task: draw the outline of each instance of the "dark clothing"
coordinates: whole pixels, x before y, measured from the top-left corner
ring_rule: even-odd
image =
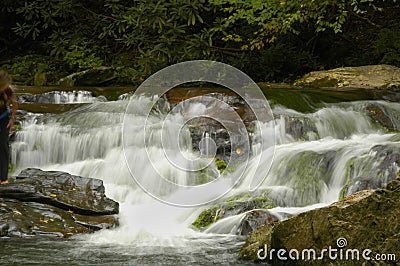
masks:
[[[10,157],[9,150],[9,128],[8,130],[7,125],[9,122],[9,118],[8,116],[0,120],[0,181],[4,181],[8,179],[8,173],[9,155]]]
[[[0,181],[4,181],[8,179],[8,169],[10,153],[9,148],[9,130],[7,127],[11,116],[7,114],[0,119]],[[10,102],[10,98],[13,94],[13,90],[8,86],[0,95],[0,115],[7,111]]]

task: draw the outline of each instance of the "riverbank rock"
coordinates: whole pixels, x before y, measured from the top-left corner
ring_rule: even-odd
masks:
[[[66,77],[61,79],[58,83],[62,86],[70,87],[79,86],[94,86],[107,85],[118,77],[116,72],[113,68],[109,67],[98,67],[96,68],[90,69],[72,74]]]
[[[260,227],[257,231],[253,232],[241,250],[239,256],[244,259],[257,261],[265,255],[265,247],[267,247],[267,260],[274,265],[320,265],[360,265],[367,262],[362,257],[363,251],[370,248],[371,252],[367,254],[372,259],[378,254],[385,254],[386,258],[391,254],[395,254],[395,261],[386,261],[396,266],[400,261],[400,225],[397,220],[400,215],[400,173],[398,173],[397,178],[391,181],[384,189],[360,191],[344,199],[329,206],[304,213],[282,222],[268,224]],[[348,250],[358,249],[360,260],[330,260],[326,251],[323,259],[313,260],[313,251],[309,260],[309,250],[315,250],[316,257],[320,257],[323,249],[329,248],[343,251],[343,255]],[[288,254],[292,254],[293,259],[297,257],[294,250],[298,250],[301,256],[303,251],[307,250],[306,260],[291,260]],[[285,254],[288,260],[284,261],[278,259],[277,254],[281,248]],[[276,249],[271,260],[269,255],[272,249]],[[337,255],[341,252],[337,251]]]
[[[352,67],[345,67],[322,71],[317,71],[311,72],[295,82],[296,87],[297,86],[326,87],[335,88],[339,88],[339,89],[348,87],[355,88],[369,88],[386,89],[388,88],[396,90],[400,90],[400,68],[388,65],[366,65],[368,66]]]
[[[97,179],[75,176],[62,172],[51,171],[47,172],[32,168],[21,171],[14,181],[12,178],[9,185],[0,186],[0,236],[10,236],[27,237],[41,235],[67,237],[77,234],[91,232],[102,229],[113,227],[117,225],[117,216],[119,209],[118,203],[110,199],[105,196],[105,190],[102,181]]]

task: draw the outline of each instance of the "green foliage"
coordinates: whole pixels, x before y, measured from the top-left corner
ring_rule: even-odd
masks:
[[[116,0],[37,0],[33,1],[17,0],[3,0],[0,12],[0,64],[10,61],[9,65],[15,64],[14,57],[23,57],[27,54],[34,54],[48,58],[44,68],[51,73],[70,73],[102,65],[113,66],[120,73],[120,83],[139,83],[158,70],[177,62],[196,59],[205,59],[221,61],[242,69],[256,81],[290,81],[310,70],[347,64],[353,65],[380,62],[399,65],[398,27],[400,14],[396,0],[341,0],[337,1],[317,0],[313,1],[299,0],[292,1],[274,0],[194,0],[180,1],[136,0],[132,1]],[[34,68],[20,61],[14,68],[23,71]],[[392,17],[390,24],[380,17],[388,14]],[[57,62],[57,67],[53,69],[52,62]],[[361,24],[362,30],[357,29]]]
[[[61,61],[52,59],[48,56],[34,55],[24,55],[26,56],[17,57],[13,59],[13,61],[8,64],[3,65],[3,68],[10,72],[13,76],[16,82],[17,81],[21,80],[25,81],[26,85],[32,85],[34,81],[34,77],[36,73],[46,73],[49,82],[54,83],[61,77],[67,73],[60,68],[63,64]]]
[[[319,0],[315,1],[301,0],[292,1],[276,0],[267,1],[261,0],[211,0],[213,4],[220,7],[227,14],[224,20],[226,29],[240,25],[253,25],[255,29],[251,32],[247,31],[242,33],[229,33],[225,35],[224,39],[228,41],[232,41],[240,43],[242,49],[247,50],[261,49],[268,44],[274,42],[283,34],[293,33],[297,35],[302,32],[302,24],[312,28],[315,33],[331,30],[335,33],[342,33],[344,25],[351,15],[361,16],[370,11],[383,9],[379,6],[385,1],[363,0],[355,0],[349,1],[345,0],[333,1]],[[396,3],[396,0],[391,1]]]
[[[400,29],[397,28],[393,29],[382,29],[379,34],[375,44],[377,56],[379,57],[381,63],[390,64],[400,67]]]
[[[93,51],[84,44],[83,46],[79,45],[72,45],[71,50],[65,53],[64,60],[71,68],[72,69],[77,69],[82,70],[100,66],[104,63],[103,62]]]

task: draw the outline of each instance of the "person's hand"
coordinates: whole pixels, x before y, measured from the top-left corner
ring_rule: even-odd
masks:
[[[10,119],[9,123],[8,123],[7,127],[10,131],[11,133],[14,129],[14,119]]]

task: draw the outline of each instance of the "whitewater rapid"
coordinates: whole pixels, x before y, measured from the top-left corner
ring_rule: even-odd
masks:
[[[229,238],[234,233],[245,213],[220,220],[203,232],[194,231],[191,224],[203,210],[213,204],[196,207],[177,207],[158,201],[147,193],[136,183],[126,162],[127,157],[134,162],[151,187],[166,198],[175,199],[195,198],[205,201],[212,199],[222,190],[229,189],[238,172],[244,172],[241,181],[224,198],[246,192],[256,187],[256,191],[269,191],[268,196],[281,206],[270,210],[282,220],[307,210],[324,206],[338,200],[349,176],[348,163],[362,157],[371,168],[375,162],[373,148],[377,145],[400,145],[399,141],[394,138],[395,134],[375,124],[362,107],[371,102],[357,102],[329,105],[307,115],[281,106],[274,107],[275,120],[259,125],[264,128],[262,136],[257,130],[252,136],[252,156],[247,165],[239,165],[237,170],[222,177],[214,165],[208,163],[207,158],[202,158],[189,165],[182,157],[200,157],[192,148],[190,131],[178,127],[184,117],[177,112],[165,124],[166,115],[156,110],[149,115],[141,113],[142,107],[152,103],[152,99],[142,96],[134,99],[136,108],[128,120],[124,119],[127,101],[97,102],[60,115],[29,115],[22,123],[22,130],[18,132],[12,146],[12,163],[18,166],[17,171],[31,166],[47,170],[65,171],[75,175],[103,179],[107,196],[120,203],[119,228],[100,231],[88,236],[80,236],[89,243],[111,243],[124,245],[177,247],[195,243],[200,246],[210,245],[210,241],[222,241],[220,236]],[[200,180],[197,172],[188,172],[174,166],[164,153],[164,149],[172,149],[172,154],[177,153],[176,161],[185,163],[187,168],[202,168],[208,182],[214,182],[207,190],[194,190],[189,187],[175,192],[174,187],[157,181],[157,173],[161,173],[172,184],[183,186],[197,184],[200,188],[204,179]],[[314,125],[300,138],[294,136],[287,126],[289,119]],[[400,104],[380,101],[372,102],[384,106],[395,124],[400,114]],[[260,150],[262,141],[271,143],[271,129],[275,132],[275,148],[273,153]],[[160,142],[161,134],[167,139],[178,143],[179,150],[175,150],[173,145],[166,147]],[[146,122],[150,125],[150,134],[143,136],[139,135]],[[272,168],[266,167],[255,173],[255,169],[271,160],[273,155]],[[123,144],[123,127],[128,127],[129,141]],[[366,166],[356,166],[351,178],[362,172]],[[200,104],[194,107],[198,113],[206,108]],[[150,166],[145,158],[150,158]]]

